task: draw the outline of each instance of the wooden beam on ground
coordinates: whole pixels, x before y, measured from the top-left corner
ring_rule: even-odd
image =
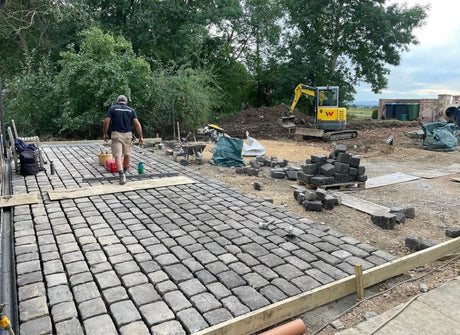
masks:
[[[366,182],[366,186],[365,188],[367,189],[384,186],[399,183],[406,182],[414,180],[419,179],[419,177],[398,172],[392,174],[380,176],[379,177],[369,178]]]
[[[371,215],[376,215],[382,213],[386,213],[390,212],[390,208],[380,205],[374,203],[357,197],[349,194],[341,193],[340,196],[343,199],[341,204],[358,210]]]
[[[26,194],[16,194],[4,196],[3,195],[0,199],[0,208],[11,207],[15,206],[32,204],[36,204],[41,202],[39,194],[35,193],[28,193]]]
[[[48,193],[50,200],[56,200],[71,199],[99,195],[139,190],[146,189],[163,187],[187,184],[196,183],[196,181],[190,178],[183,176],[178,176],[176,177],[162,178],[129,182],[123,185],[115,184],[98,185],[79,188],[50,190]]]
[[[355,276],[353,275],[348,277],[276,303],[195,333],[193,335],[248,335],[282,322],[318,307],[356,292],[356,285]],[[424,265],[440,258],[446,255],[460,251],[460,237],[458,237],[438,245],[403,257],[365,271],[362,276],[364,287],[368,287],[406,272],[411,269]]]

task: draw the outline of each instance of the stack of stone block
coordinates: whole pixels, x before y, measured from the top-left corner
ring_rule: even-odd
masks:
[[[336,205],[341,205],[341,200],[340,196],[333,192],[329,191],[319,188],[315,190],[308,189],[304,187],[297,187],[294,191],[294,197],[298,203],[304,207],[308,211],[313,211],[320,212],[324,209],[328,210],[332,210]]]
[[[301,166],[302,171],[297,174],[298,181],[315,186],[349,183],[361,183],[366,181],[367,177],[365,174],[365,167],[360,165],[360,157],[347,152],[347,149],[345,145],[336,145],[335,150],[327,156],[322,154],[311,155],[311,158],[306,160],[306,163]]]

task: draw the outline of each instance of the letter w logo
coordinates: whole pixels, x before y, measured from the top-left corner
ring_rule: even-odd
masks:
[[[330,117],[333,116],[334,112],[332,111],[328,111],[330,112],[326,112],[326,115]]]

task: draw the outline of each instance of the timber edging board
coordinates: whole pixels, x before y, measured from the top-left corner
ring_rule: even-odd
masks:
[[[248,335],[282,322],[318,307],[356,292],[356,286],[355,275],[353,275],[342,279],[265,307],[214,326],[195,333],[192,335]],[[458,237],[430,248],[402,257],[363,272],[363,286],[368,287],[401,274],[409,270],[436,260],[446,255],[458,252],[460,251],[460,237]]]
[[[56,200],[71,199],[99,195],[140,190],[145,189],[179,185],[195,183],[198,182],[185,176],[177,176],[175,177],[161,178],[148,180],[144,180],[129,182],[123,185],[115,184],[105,184],[86,187],[67,189],[63,189],[49,190],[48,193],[51,201]]]
[[[35,204],[40,203],[41,201],[39,194],[35,193],[28,193],[26,194],[15,194],[6,196],[2,196],[0,199],[0,208],[10,207],[22,205]]]

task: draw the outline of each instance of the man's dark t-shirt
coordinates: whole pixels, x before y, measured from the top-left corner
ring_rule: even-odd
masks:
[[[112,126],[112,131],[122,132],[123,133],[132,131],[133,119],[137,119],[137,115],[134,109],[130,107],[125,104],[117,104],[110,107],[107,113],[106,117],[111,118]]]

